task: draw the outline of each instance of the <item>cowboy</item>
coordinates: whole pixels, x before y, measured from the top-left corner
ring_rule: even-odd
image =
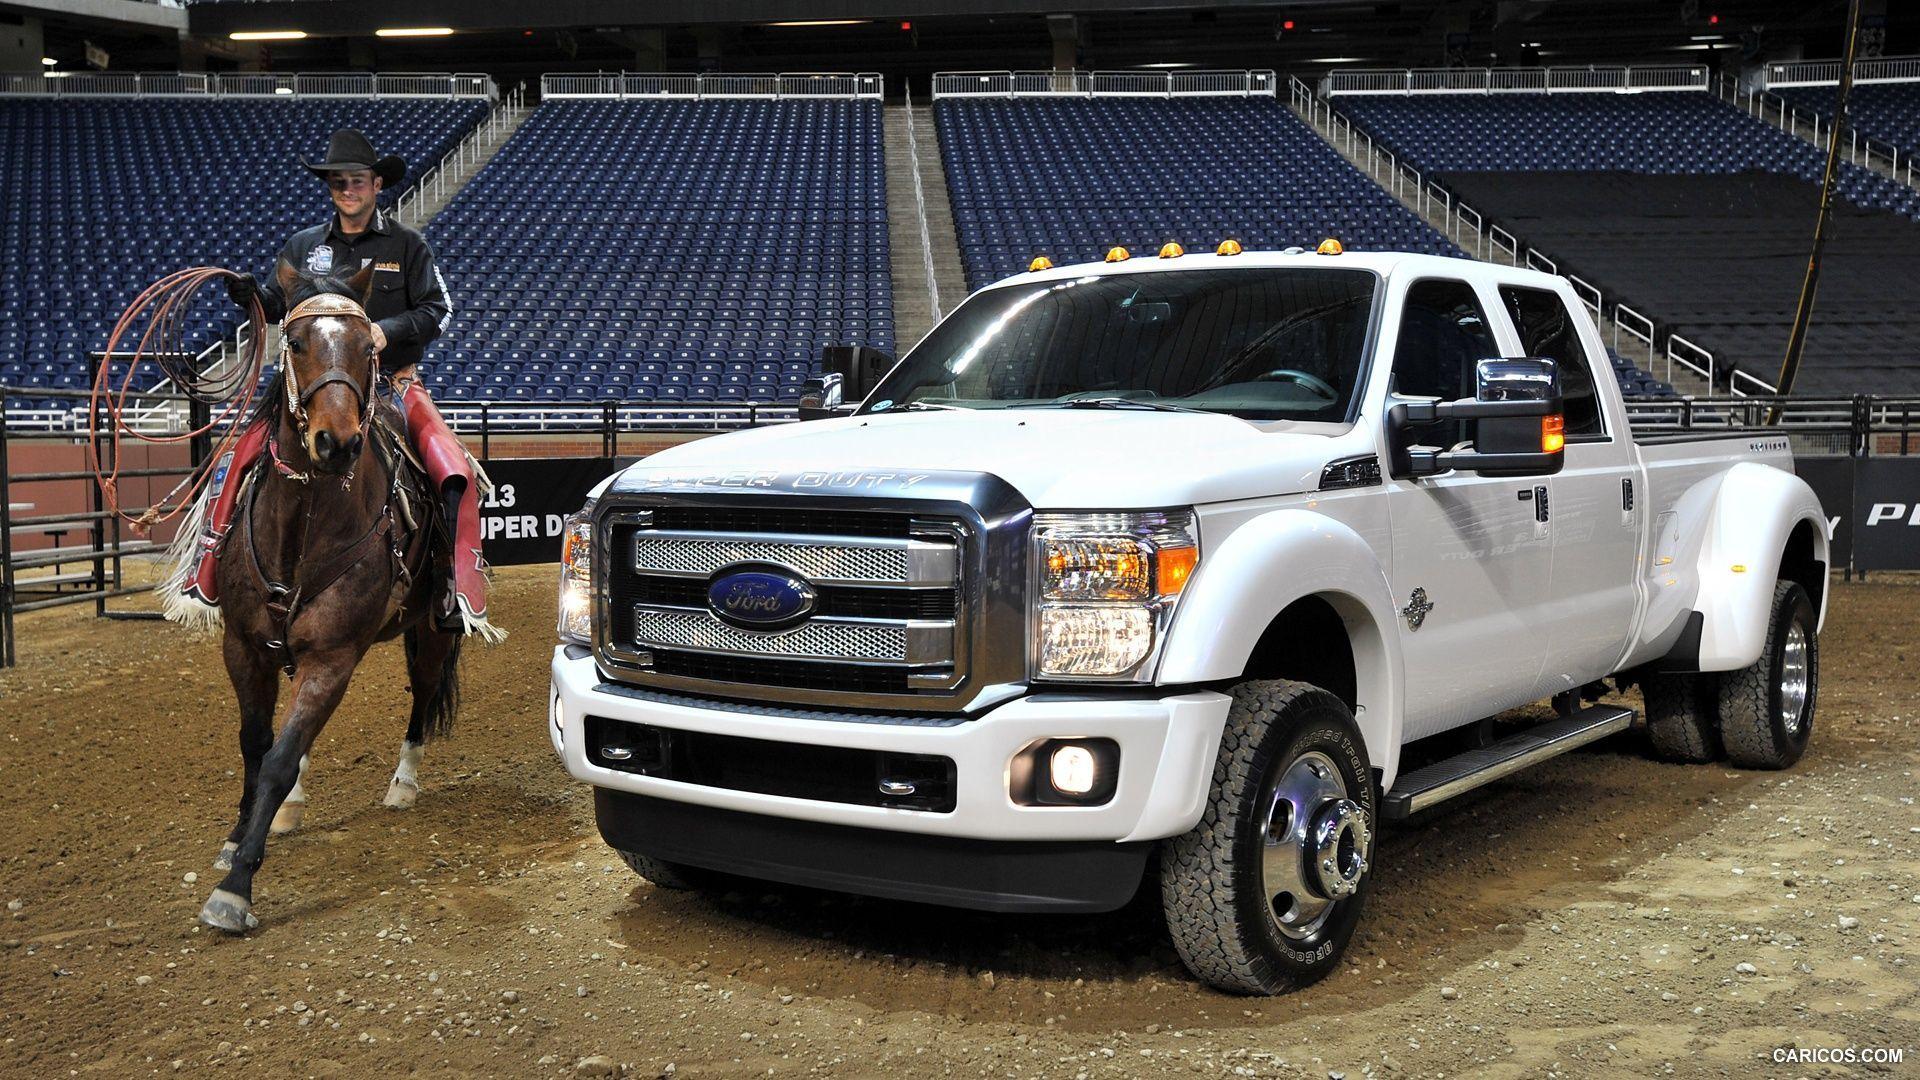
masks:
[[[420,234],[384,213],[377,205],[379,192],[402,181],[406,168],[400,156],[378,156],[365,134],[346,128],[333,132],[324,162],[302,164],[327,184],[336,213],[323,223],[293,234],[278,260],[313,275],[373,266],[373,285],[366,306],[382,374],[391,381],[393,398],[416,450],[438,490],[454,543],[450,566],[443,566],[436,613],[442,629],[472,632],[486,625],[486,565],[481,556],[477,483],[473,463],[417,379],[416,366],[426,346],[444,330],[451,316],[450,300],[428,244]],[[256,425],[241,436],[209,515],[198,566],[182,589],[186,596],[210,605],[217,604],[216,560],[243,485],[238,482],[268,443],[266,425]],[[263,282],[248,273],[228,280],[229,297],[244,309],[257,296],[269,320],[284,319],[287,301],[273,275]]]

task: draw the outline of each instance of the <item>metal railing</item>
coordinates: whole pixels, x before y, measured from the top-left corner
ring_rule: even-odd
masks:
[[[1747,374],[1734,378],[1717,363],[1712,353],[1681,337],[1678,345],[1662,337],[1653,320],[1604,293],[1599,287],[1561,269],[1561,260],[1535,248],[1461,199],[1445,184],[1409,165],[1297,77],[1289,80],[1290,104],[1331,142],[1351,158],[1359,159],[1372,177],[1427,220],[1438,218],[1441,233],[1478,260],[1537,270],[1566,278],[1602,328],[1612,319],[1611,347],[1620,354],[1622,333],[1644,346],[1645,361],[1641,368],[1670,382],[1675,365],[1710,379],[1717,375],[1727,375],[1732,393],[1769,392],[1774,388]]]
[[[72,98],[113,97],[424,97],[428,98],[499,97],[498,89],[489,76],[477,73],[294,73],[110,72],[55,72],[0,74],[0,95]]]
[[[1015,98],[1020,97],[1124,97],[1277,96],[1278,80],[1273,70],[1129,71],[1083,71],[1061,70],[939,72],[933,76],[933,99],[953,97]]]
[[[884,79],[878,72],[708,73],[633,73],[623,72],[551,73],[541,76],[541,98],[688,99],[859,99],[880,100],[884,93]]]
[[[1670,65],[1666,66],[1606,67],[1391,69],[1335,70],[1325,77],[1327,95],[1379,95],[1679,91],[1703,91],[1709,88],[1709,68],[1698,65]]]
[[[1767,88],[1838,85],[1842,62],[1838,59],[1768,64],[1762,72],[1762,86]],[[1920,56],[1855,59],[1853,81],[1858,84],[1877,83],[1920,82]]]
[[[1715,81],[1714,93],[1724,101],[1756,118],[1789,134],[1808,139],[1824,150],[1831,137],[1833,123],[1831,118],[1814,111],[1801,109],[1778,95],[1766,90],[1755,92],[1733,79],[1723,77]],[[1848,144],[1842,149],[1846,160],[1860,167],[1884,171],[1884,175],[1917,187],[1914,161],[1915,151],[1904,151],[1894,144],[1863,134],[1856,125],[1848,125]],[[1793,83],[1784,85],[1822,85],[1815,83]]]
[[[400,195],[391,212],[396,219],[415,228],[425,219],[421,207],[429,199],[444,199],[449,190],[467,178],[468,170],[477,168],[483,153],[502,142],[515,116],[525,110],[524,87],[517,87],[490,110],[488,114],[461,142],[421,176],[419,180]]]
[[[915,131],[912,94],[909,86],[906,91],[904,108],[918,228],[932,323],[938,323],[942,315],[932,250],[932,243],[921,171],[922,165]]]

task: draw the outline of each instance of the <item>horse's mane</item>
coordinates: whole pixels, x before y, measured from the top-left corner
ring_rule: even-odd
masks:
[[[297,304],[316,295],[326,294],[339,295],[361,303],[362,299],[342,278],[326,275],[315,275],[295,270],[297,280],[294,288],[286,298],[286,306],[289,311]],[[269,381],[256,401],[250,421],[277,423],[285,409],[285,374],[276,363]]]

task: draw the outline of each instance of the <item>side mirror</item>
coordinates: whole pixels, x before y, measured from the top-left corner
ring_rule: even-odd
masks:
[[[1564,420],[1557,362],[1543,358],[1504,358],[1479,361],[1476,367],[1476,397],[1452,402],[1404,402],[1394,405],[1388,412],[1394,477],[1419,477],[1460,470],[1495,476],[1551,475],[1560,471],[1564,461]],[[1478,421],[1472,450],[1447,451],[1416,449],[1408,445],[1408,426],[1454,420]]]
[[[894,358],[883,351],[862,346],[829,346],[822,350],[823,374],[810,379],[804,385],[799,403],[799,419],[809,420],[851,415],[860,403],[881,380],[894,364]]]

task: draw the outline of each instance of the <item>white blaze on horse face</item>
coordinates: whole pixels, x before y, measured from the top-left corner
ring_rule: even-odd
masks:
[[[413,807],[419,791],[417,771],[424,749],[424,745],[403,741],[397,766],[383,804],[391,808],[406,809]]]

